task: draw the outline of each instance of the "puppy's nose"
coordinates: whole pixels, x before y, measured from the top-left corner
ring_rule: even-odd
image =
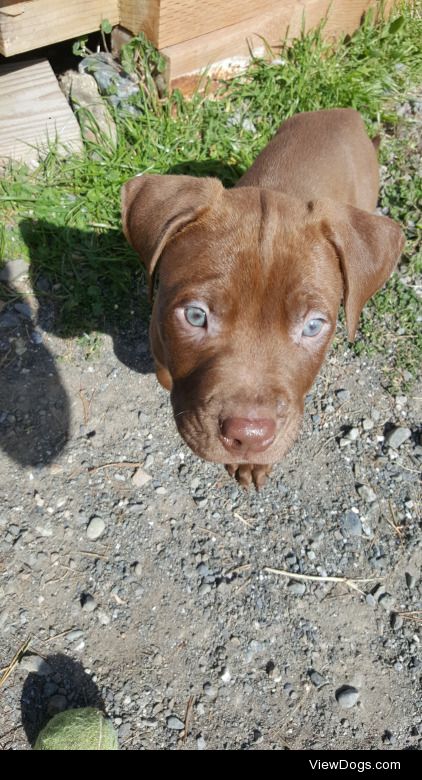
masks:
[[[229,452],[240,456],[247,453],[256,453],[265,451],[274,441],[276,425],[274,419],[257,419],[229,417],[223,420],[220,425],[223,445]]]

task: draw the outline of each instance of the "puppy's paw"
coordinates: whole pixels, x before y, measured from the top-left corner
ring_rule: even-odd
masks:
[[[227,464],[225,467],[230,476],[234,476],[241,486],[247,489],[253,484],[257,490],[264,486],[271,471],[273,465],[261,464]]]

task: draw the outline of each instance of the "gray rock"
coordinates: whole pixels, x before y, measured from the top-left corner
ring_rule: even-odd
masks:
[[[417,578],[409,572],[405,572],[405,578],[408,589],[412,589],[416,586]]]
[[[350,440],[351,441],[355,441],[360,437],[360,433],[358,428],[352,428],[346,433],[346,438]]]
[[[303,582],[298,581],[294,580],[290,580],[287,586],[290,592],[296,595],[303,596],[306,590],[306,584]]]
[[[211,585],[205,582],[203,582],[200,586],[198,590],[199,595],[203,596],[208,594],[211,590]]]
[[[92,595],[88,593],[84,593],[81,598],[81,607],[87,612],[91,612],[95,610],[97,606],[96,602]]]
[[[44,337],[43,333],[37,330],[35,330],[30,334],[30,339],[33,344],[38,345],[42,343],[44,339]]]
[[[364,431],[368,431],[372,429],[374,426],[374,420],[373,420],[370,418],[365,418],[362,423],[362,426]]]
[[[106,527],[103,519],[97,516],[93,516],[90,520],[86,530],[86,534],[88,538],[93,541],[97,540],[104,532]]]
[[[357,487],[357,491],[360,497],[367,503],[373,503],[377,498],[376,494],[370,486],[366,485],[360,485]]]
[[[19,314],[26,319],[32,319],[32,313],[33,315],[31,308],[28,303],[23,302],[19,302],[14,305],[14,307],[15,311]]]
[[[395,599],[392,595],[388,593],[384,593],[379,599],[379,603],[386,611],[390,611],[395,603]]]
[[[24,274],[28,274],[29,270],[29,265],[24,259],[20,258],[19,259],[8,261],[3,267],[0,271],[0,281],[11,282],[15,280]]]
[[[200,750],[205,750],[206,748],[206,742],[203,736],[201,735],[199,735],[196,740],[197,749]]]
[[[350,393],[351,392],[346,389],[340,389],[336,391],[335,392],[337,399],[341,402],[345,402],[349,400],[350,398]]]
[[[356,537],[361,536],[362,532],[362,526],[360,518],[358,513],[352,509],[352,510],[347,511],[345,515],[340,519],[340,525],[341,531],[344,536]]]
[[[142,487],[150,482],[153,477],[141,468],[137,468],[135,472],[132,477],[132,483],[137,487]]]
[[[394,612],[391,616],[391,626],[394,631],[398,631],[402,628],[403,624],[403,620],[402,616]]]
[[[143,573],[143,568],[141,563],[140,562],[136,562],[132,565],[132,569],[134,574],[137,578],[141,578],[141,577]]]
[[[100,625],[109,625],[111,621],[111,619],[109,615],[103,610],[99,609],[96,613],[96,616]]]
[[[338,703],[341,708],[345,709],[349,709],[355,706],[359,698],[359,693],[357,689],[351,686],[344,686],[337,690],[335,695]]]
[[[220,676],[221,681],[225,684],[227,684],[230,682],[232,678],[230,670],[226,667],[224,667]]]
[[[81,128],[82,136],[89,141],[100,142],[104,135],[115,147],[117,140],[117,133],[115,124],[111,116],[106,103],[100,95],[95,79],[87,73],[79,73],[70,69],[61,77],[60,85],[75,111]]]
[[[8,330],[13,328],[17,328],[20,324],[19,316],[14,312],[12,311],[6,311],[0,315],[0,329]]]
[[[318,689],[328,684],[327,680],[318,672],[314,670],[313,669],[310,673],[310,679],[313,685]]]
[[[409,428],[401,427],[397,427],[388,432],[385,437],[385,445],[393,449],[397,449],[407,440],[411,437],[412,433]]]
[[[184,723],[178,717],[173,715],[167,718],[167,727],[172,730],[181,731],[184,729]]]
[[[203,689],[204,693],[209,699],[214,700],[217,698],[218,694],[218,689],[210,683],[208,682],[204,684]]]
[[[75,629],[71,631],[66,635],[66,638],[68,642],[72,642],[76,641],[82,637],[84,632],[80,629]]]
[[[37,655],[33,654],[34,655],[25,655],[20,662],[19,667],[30,673],[34,673],[40,676],[48,677],[52,675],[53,671],[51,667],[44,659]]]

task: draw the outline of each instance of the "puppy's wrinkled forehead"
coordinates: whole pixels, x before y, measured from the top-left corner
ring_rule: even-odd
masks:
[[[318,223],[305,203],[272,191],[252,188],[226,190],[219,202],[195,222],[189,225],[169,242],[161,259],[160,278],[164,289],[173,297],[182,298],[191,293],[206,300],[224,297],[225,290],[236,291],[236,295],[231,294],[229,302],[240,310],[261,305],[263,295],[268,302],[273,298],[287,300],[294,292],[305,293],[307,289],[318,295],[318,288],[326,286],[327,257],[333,262],[333,252],[324,240]]]

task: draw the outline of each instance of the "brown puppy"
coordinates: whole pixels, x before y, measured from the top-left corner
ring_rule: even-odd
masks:
[[[378,196],[378,167],[375,148],[367,135],[360,115],[350,108],[298,114],[287,121],[234,188],[227,191],[217,179],[182,176],[143,175],[130,180],[122,189],[123,226],[126,237],[144,262],[154,287],[154,275],[159,269],[159,282],[153,309],[150,334],[157,375],[162,385],[170,391],[176,423],[181,436],[196,454],[208,460],[224,463],[243,485],[263,485],[272,465],[284,455],[298,434],[305,400],[333,337],[340,303],[344,301],[349,338],[353,340],[364,303],[387,281],[400,256],[404,241],[400,227],[389,218],[373,215]]]

